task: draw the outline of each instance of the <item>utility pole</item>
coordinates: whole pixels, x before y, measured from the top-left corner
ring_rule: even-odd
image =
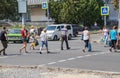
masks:
[[[42,2],[42,9],[43,9],[47,10],[48,20],[47,18],[48,22],[48,26],[49,24],[49,0],[46,2]]]
[[[106,26],[106,15],[102,16],[104,17],[104,26]],[[104,0],[104,6],[107,6],[106,0]]]
[[[20,14],[21,12],[22,16],[22,25],[25,25],[25,16],[27,12],[27,0],[18,0],[18,10]]]
[[[118,32],[120,32],[120,0],[119,1],[119,8],[118,19]]]
[[[107,26],[107,22],[106,24],[107,18],[106,18],[108,14],[109,16],[109,6],[107,5],[109,1],[110,0],[104,0],[104,6],[102,7],[101,8],[102,11],[101,14],[102,15],[104,16],[104,26]]]
[[[49,24],[50,15],[49,12],[49,0],[48,1],[48,6],[47,10],[48,20],[48,26]]]

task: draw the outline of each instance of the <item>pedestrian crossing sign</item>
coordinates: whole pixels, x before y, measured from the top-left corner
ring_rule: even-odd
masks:
[[[101,9],[101,15],[109,15],[109,6],[102,6]]]
[[[42,9],[47,9],[48,7],[48,3],[46,2],[42,2]]]

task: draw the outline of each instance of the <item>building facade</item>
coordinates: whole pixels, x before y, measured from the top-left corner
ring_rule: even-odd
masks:
[[[48,0],[27,0],[28,10],[28,17],[31,17],[29,19],[32,21],[48,21],[48,17],[46,15],[46,10],[44,9],[42,9],[42,2],[48,2]]]
[[[28,10],[28,14],[29,12],[28,16],[31,21],[48,21],[48,17],[46,15],[46,10],[44,9],[42,9],[42,2],[47,2],[50,0],[27,0]],[[110,14],[108,19],[106,20],[118,20],[118,10],[114,10],[114,6],[111,4],[111,0],[103,0],[110,8]]]

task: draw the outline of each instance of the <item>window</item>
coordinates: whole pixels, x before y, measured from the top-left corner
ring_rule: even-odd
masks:
[[[55,30],[56,28],[56,26],[49,26],[48,25],[47,30]]]
[[[67,26],[67,29],[70,30],[71,30],[71,26]]]
[[[57,28],[59,31],[61,30],[59,25]]]

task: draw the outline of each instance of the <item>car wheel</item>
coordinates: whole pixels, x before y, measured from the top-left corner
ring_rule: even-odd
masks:
[[[57,35],[55,35],[53,39],[55,41],[59,40],[58,39]]]
[[[16,43],[16,41],[13,41],[13,43]]]

